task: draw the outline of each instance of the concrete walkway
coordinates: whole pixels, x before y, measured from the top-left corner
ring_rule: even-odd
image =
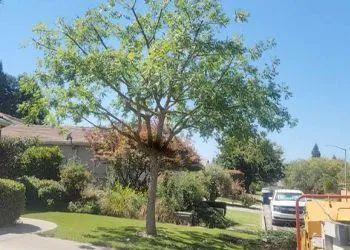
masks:
[[[54,238],[42,237],[35,234],[55,229],[57,225],[53,223],[41,220],[22,218],[20,218],[18,224],[0,229],[0,249],[13,250],[64,250],[80,250],[84,249],[91,250],[106,250],[110,248],[93,246],[93,245],[58,239]]]

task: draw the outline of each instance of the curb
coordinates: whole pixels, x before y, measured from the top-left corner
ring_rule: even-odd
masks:
[[[261,226],[263,231],[266,231],[267,227],[266,226],[266,222],[264,214],[263,206],[261,203],[260,207],[261,215]]]

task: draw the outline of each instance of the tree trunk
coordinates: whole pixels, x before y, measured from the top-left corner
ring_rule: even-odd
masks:
[[[154,156],[150,156],[150,171],[149,175],[148,192],[147,212],[146,215],[146,231],[147,235],[155,235],[157,234],[156,227],[155,210],[156,198],[157,187],[158,169],[158,164],[157,157],[153,155]]]

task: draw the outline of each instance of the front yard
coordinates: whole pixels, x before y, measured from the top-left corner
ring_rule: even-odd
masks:
[[[250,249],[247,245],[250,240],[255,240],[258,238],[255,230],[259,230],[259,214],[232,211],[228,211],[227,216],[235,221],[236,224],[231,228],[227,230],[202,228],[203,227],[196,227],[180,226],[172,224],[158,224],[158,236],[154,238],[147,238],[137,235],[143,231],[145,222],[142,220],[138,220],[95,215],[58,212],[42,212],[25,214],[24,217],[46,220],[56,223],[59,227],[55,230],[45,233],[43,235],[82,242],[86,242],[98,245],[109,246],[118,249]],[[249,230],[253,230],[250,234]]]

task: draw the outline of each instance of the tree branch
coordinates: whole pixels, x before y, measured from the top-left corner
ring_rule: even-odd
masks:
[[[141,23],[137,14],[135,10],[136,0],[135,1],[135,2],[132,7],[131,9],[134,16],[139,27],[143,37],[146,43],[148,50],[150,47],[150,43],[145,32]]]
[[[51,51],[57,52],[55,51],[58,51],[54,48],[48,46],[40,42],[33,38],[32,37],[32,41],[37,45],[45,48]]]
[[[80,44],[72,37],[69,33],[71,29],[65,25],[64,24],[65,29],[69,32],[66,32],[62,31],[62,33],[72,41],[81,51],[84,55],[88,55],[88,54]]]
[[[108,50],[108,47],[105,43],[103,39],[96,28],[92,23],[91,25],[98,38],[105,49]]]

